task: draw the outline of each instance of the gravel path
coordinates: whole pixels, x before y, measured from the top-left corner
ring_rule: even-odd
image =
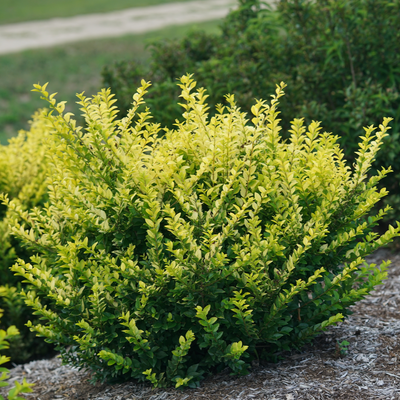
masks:
[[[237,5],[237,0],[196,0],[187,2],[171,3],[148,7],[133,8],[109,13],[84,15],[67,18],[62,18],[5,25],[0,25],[0,54],[12,53],[28,49],[58,45],[63,43],[108,37],[115,37],[127,34],[136,34],[159,29],[172,25],[180,25],[222,18],[226,16],[231,8]]]

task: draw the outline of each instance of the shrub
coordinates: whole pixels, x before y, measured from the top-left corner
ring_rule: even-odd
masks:
[[[0,194],[14,201],[23,210],[28,210],[35,206],[42,206],[47,198],[47,184],[46,179],[48,171],[48,164],[46,156],[46,142],[48,138],[47,130],[44,126],[44,111],[39,111],[33,116],[30,131],[20,131],[17,137],[10,139],[9,144],[5,146],[0,146]],[[24,324],[33,317],[29,309],[19,295],[21,284],[21,279],[13,274],[10,268],[18,257],[28,261],[32,253],[22,246],[20,241],[10,235],[9,222],[17,216],[2,203],[0,209],[0,305],[4,312],[4,322],[0,323],[0,328],[4,329],[10,325],[15,325],[21,334],[13,336],[10,340],[10,348],[5,350],[5,354],[18,363],[25,362],[30,359],[48,353],[51,347],[35,336]]]
[[[365,256],[399,235],[400,226],[392,227],[381,236],[371,230],[389,209],[381,210],[376,216],[367,216],[374,204],[388,193],[385,189],[377,190],[376,185],[389,171],[384,169],[368,180],[367,173],[382,143],[390,119],[386,117],[375,134],[372,126],[364,130],[353,172],[347,167],[336,136],[321,132],[320,123],[314,122],[305,128],[302,119],[294,119],[288,142],[281,140],[277,106],[285,84],[278,86],[270,104],[259,100],[252,108],[252,126],[236,106],[232,95],[227,95],[228,107],[219,107],[214,117],[208,118],[205,90],[194,91],[195,83],[189,75],[181,78],[184,123],[160,136],[160,124],[149,122],[150,112],[136,113],[149,84],[144,81],[133,98],[133,106],[124,119],[116,119],[117,110],[109,90],[103,90],[93,98],[79,97],[87,128],[80,128],[61,104],[40,85],[35,87],[51,105],[47,119],[52,128],[52,172],[49,187],[49,204],[26,213],[12,200],[6,204],[25,221],[25,227],[15,221],[11,231],[36,253],[29,264],[20,259],[11,269],[26,280],[31,289],[23,292],[25,300],[45,322],[29,326],[49,342],[58,344],[64,362],[91,369],[99,380],[122,378],[148,379],[155,385],[195,386],[204,375],[228,366],[234,373],[245,374],[252,360],[271,357],[278,351],[299,347],[352,312],[348,308],[366,295],[386,277],[386,262],[379,267],[364,262]]]
[[[34,384],[27,383],[25,377],[22,384],[15,382],[15,387],[11,389],[8,393],[7,400],[25,400],[18,395],[21,393],[29,393],[33,390],[29,388]],[[0,330],[0,350],[8,349],[9,345],[8,340],[15,336],[19,335],[18,329],[14,326],[10,326],[6,331],[1,329]],[[10,377],[6,374],[9,372],[7,368],[0,367],[0,372],[2,373],[0,377],[0,387],[8,386],[8,383],[5,381]],[[0,366],[8,362],[9,358],[3,355],[0,355]],[[0,321],[3,316],[2,311],[4,311],[0,309]],[[4,396],[0,395],[0,400],[4,400]]]
[[[197,43],[195,34],[174,43],[160,42],[154,46],[151,66],[133,77],[131,73],[137,66],[134,60],[104,70],[103,81],[121,100],[118,106],[123,110],[128,108],[129,98],[120,95],[134,91],[143,76],[153,81],[154,86],[150,93],[149,107],[157,119],[171,128],[177,117],[177,109],[164,112],[163,105],[172,104],[176,94],[170,82],[188,71],[195,72],[198,82],[209,90],[209,105],[226,104],[223,95],[228,92],[235,94],[242,109],[249,113],[255,98],[263,98],[274,90],[274,82],[285,81],[289,88],[288,96],[283,101],[283,126],[287,132],[290,128],[290,117],[302,115],[308,124],[315,120],[324,121],[325,128],[340,135],[346,157],[354,161],[358,134],[367,123],[379,124],[382,114],[393,118],[393,132],[377,159],[376,168],[392,166],[394,172],[381,183],[391,191],[390,204],[394,205],[397,213],[400,209],[399,191],[400,165],[399,161],[400,101],[399,89],[400,83],[400,1],[382,0],[326,0],[318,1],[280,0],[277,4],[277,9],[273,11],[257,0],[240,0],[238,9],[230,13],[222,24],[222,32],[219,38],[208,36],[213,45],[208,57],[192,58],[193,47],[205,48]],[[184,44],[188,41],[192,44],[186,53]],[[207,42],[206,35],[198,36],[202,38],[201,43]],[[389,213],[390,220],[396,217],[394,213]]]

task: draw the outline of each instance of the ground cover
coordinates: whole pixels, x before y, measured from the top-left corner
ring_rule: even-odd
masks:
[[[2,0],[0,6],[0,24],[4,24],[28,21],[60,17],[69,17],[84,14],[99,13],[115,11],[135,7],[145,7],[160,4],[175,2],[183,2],[188,0],[115,0],[111,2],[106,0],[71,0],[67,2],[48,0],[37,0],[33,2],[29,0]]]
[[[183,37],[190,29],[202,29],[208,32],[217,32],[220,21],[212,21],[193,25],[174,26],[140,35],[130,35],[119,38],[96,40],[73,43],[52,48],[32,50],[0,56],[0,74],[2,78],[0,82],[0,142],[5,144],[8,138],[16,135],[19,129],[28,129],[27,122],[35,110],[44,104],[37,94],[31,92],[32,84],[49,82],[49,88],[63,88],[59,92],[59,97],[67,100],[69,110],[79,115],[78,107],[75,103],[76,99],[75,94],[84,91],[88,94],[95,94],[101,88],[101,71],[104,65],[112,63],[119,60],[134,59],[139,62],[147,63],[149,56],[148,44],[163,38]]]

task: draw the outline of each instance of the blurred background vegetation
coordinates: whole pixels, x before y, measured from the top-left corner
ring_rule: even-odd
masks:
[[[84,91],[88,95],[96,94],[102,85],[101,72],[104,66],[128,59],[133,59],[145,64],[149,62],[150,52],[147,45],[162,39],[176,39],[184,37],[191,30],[203,30],[212,33],[218,33],[220,21],[215,20],[202,23],[174,26],[138,35],[126,35],[122,37],[78,42],[47,48],[23,51],[18,53],[0,55],[0,144],[6,144],[9,138],[15,136],[20,129],[28,129],[28,121],[36,110],[45,105],[36,93],[31,92],[32,84],[49,82],[49,90],[59,93],[57,98],[67,100],[67,109],[79,116],[79,111],[75,95]],[[2,0],[0,6],[0,24],[64,16],[64,17],[87,13],[113,11],[131,7],[137,7],[168,3],[172,0],[117,0],[112,2],[100,0],[75,0],[68,2],[56,2],[48,0],[38,0],[33,3],[29,0]]]

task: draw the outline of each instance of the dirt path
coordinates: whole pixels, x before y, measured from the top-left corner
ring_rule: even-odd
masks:
[[[176,25],[192,23],[222,18],[227,15],[230,9],[237,5],[237,0],[197,0],[188,2],[172,3],[148,7],[134,8],[108,13],[85,15],[67,18],[56,18],[48,20],[20,23],[0,26],[0,54],[11,53],[33,48],[48,47],[64,43],[90,39],[109,37],[115,37],[127,34],[135,34],[159,29],[171,25]]]

